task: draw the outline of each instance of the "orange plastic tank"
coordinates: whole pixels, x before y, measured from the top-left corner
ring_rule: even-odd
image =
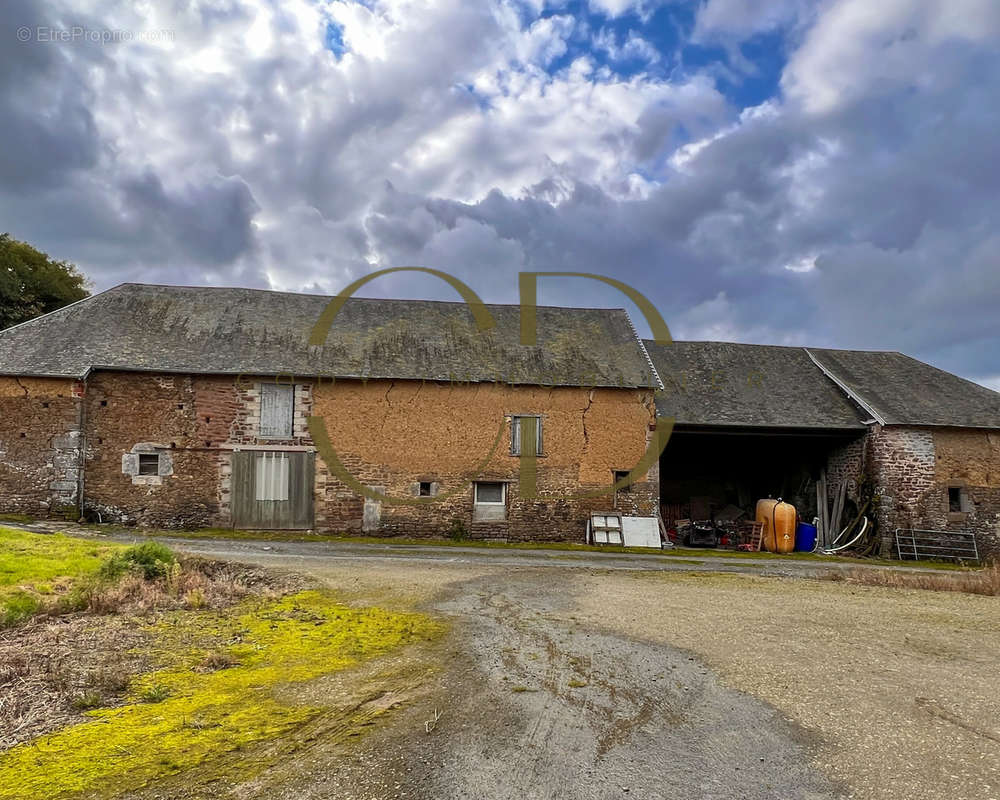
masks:
[[[780,500],[767,499],[758,500],[756,511],[756,520],[763,524],[762,539],[762,545],[765,550],[778,553],[786,553],[794,550],[797,515],[795,507]]]
[[[770,532],[772,524],[772,513],[774,509],[780,501],[770,498],[759,500],[757,504],[755,518],[757,522],[762,523],[762,548],[769,549],[768,542],[774,540]]]

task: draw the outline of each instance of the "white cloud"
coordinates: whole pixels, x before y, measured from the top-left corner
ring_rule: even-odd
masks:
[[[791,59],[782,80],[786,95],[812,113],[827,113],[872,92],[885,95],[898,90],[933,90],[942,86],[950,77],[950,69],[942,69],[942,60],[949,61],[953,48],[995,42],[1000,32],[1000,5],[992,0],[885,0],[875,3],[865,0],[840,0],[828,4]]]
[[[696,41],[709,41],[718,39],[742,41],[756,35],[792,25],[808,15],[815,4],[805,0],[705,0],[698,9],[692,38]]]
[[[605,15],[610,18],[617,18],[631,13],[637,15],[641,18],[646,19],[660,6],[665,4],[669,0],[589,0],[589,7],[593,12]]]
[[[657,300],[678,335],[808,344],[899,348],[970,376],[1000,374],[995,201],[1000,185],[994,140],[1000,121],[999,5],[984,0],[856,2],[740,4],[711,0],[701,6],[695,34],[733,51],[758,32],[786,30],[789,55],[780,95],[738,113],[705,71],[675,69],[639,22],[653,4],[609,0],[601,13],[629,20],[630,35],[595,34],[611,58],[607,67],[585,52],[554,75],[551,66],[596,36],[558,4],[541,7],[513,1],[405,0],[154,4],[12,0],[6,18],[28,25],[71,19],[91,28],[172,29],[173,41],[105,46],[0,47],[0,213],[13,234],[78,263],[102,287],[124,279],[336,290],[373,267],[420,263],[453,270],[493,300],[515,300],[517,269],[560,269],[617,275]],[[567,283],[553,289],[549,302],[608,303],[600,288]],[[643,74],[621,76],[615,59],[659,59]],[[331,22],[339,32],[345,51],[335,55],[323,46]],[[409,291],[407,282],[388,282],[379,292]]]

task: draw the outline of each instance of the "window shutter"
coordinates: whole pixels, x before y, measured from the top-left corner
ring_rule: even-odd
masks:
[[[511,416],[511,455],[522,455],[521,438],[523,429],[522,420],[527,419],[531,419],[535,425],[535,430],[536,454],[543,454],[542,421],[541,416],[529,415]]]
[[[293,408],[294,386],[285,384],[261,384],[260,391],[260,437],[268,438],[291,439],[293,432]]]

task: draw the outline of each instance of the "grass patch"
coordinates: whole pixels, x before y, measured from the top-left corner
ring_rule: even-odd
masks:
[[[41,602],[37,596],[25,591],[18,591],[7,595],[0,607],[0,627],[7,627],[19,624],[38,613],[41,607]]]
[[[170,692],[169,688],[161,684],[156,683],[147,686],[139,693],[138,698],[144,703],[159,703],[164,701],[170,696]]]
[[[13,593],[42,586],[51,589],[52,584],[63,578],[77,579],[98,573],[104,557],[120,549],[121,545],[90,541],[59,534],[40,534],[0,527],[0,602]]]
[[[795,551],[783,554],[703,548],[676,547],[668,550],[657,550],[653,548],[591,545],[565,542],[496,542],[467,539],[457,540],[449,538],[431,539],[417,539],[397,537],[352,536],[332,534],[318,534],[290,531],[250,531],[212,528],[189,531],[167,530],[124,530],[118,532],[136,536],[200,539],[226,539],[243,541],[282,542],[319,542],[373,544],[403,547],[423,546],[436,547],[467,547],[488,550],[539,550],[562,551],[568,553],[594,553],[643,555],[680,563],[699,564],[708,558],[773,560],[791,560],[811,562],[850,563],[872,566],[905,566],[923,569],[954,570],[969,570],[969,566],[943,561],[904,561],[818,554]],[[94,529],[107,533],[107,527]]]
[[[197,609],[227,607],[253,593],[278,594],[271,590],[272,579],[263,570],[224,564],[189,556],[181,560],[164,543],[149,541],[133,546],[100,544],[61,535],[37,534],[0,528],[0,628],[17,625],[38,614],[57,615],[83,611],[99,614],[126,612],[143,613],[166,609]]]
[[[858,569],[833,573],[822,576],[825,580],[840,581],[859,585],[906,589],[957,592],[990,596],[1000,596],[1000,564],[994,564],[979,570],[967,570],[942,574],[881,570]]]
[[[327,593],[307,590],[277,601],[249,600],[225,614],[209,611],[169,612],[150,628],[155,633],[158,670],[132,680],[129,705],[86,712],[91,719],[17,746],[0,757],[0,800],[41,800],[73,793],[119,794],[141,787],[156,777],[187,769],[215,756],[279,736],[322,713],[323,709],[278,699],[295,693],[275,693],[280,685],[302,683],[377,656],[411,642],[436,636],[441,626],[423,615],[372,608],[354,609],[341,604]],[[221,648],[232,661],[231,667],[207,673],[200,667],[210,655]],[[157,686],[167,695],[154,705],[141,700]]]

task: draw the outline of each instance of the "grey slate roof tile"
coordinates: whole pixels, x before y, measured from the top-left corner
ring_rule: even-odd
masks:
[[[887,424],[933,426],[1000,428],[1000,394],[991,390],[898,352],[881,352],[817,349],[810,348],[809,352],[827,369],[878,413]]]
[[[465,303],[350,298],[336,319],[324,346],[311,349],[307,343],[310,331],[331,297],[236,288],[206,288],[124,284],[53,313],[0,332],[0,374],[82,377],[90,368],[195,373],[385,378],[446,381],[483,381],[551,385],[656,387],[656,379],[625,310],[538,307],[538,345],[521,346],[519,306],[487,305],[498,325],[481,333]]]
[[[861,413],[842,391],[819,370],[802,348],[716,342],[679,341],[661,346],[647,340],[645,345],[664,385],[664,392],[657,399],[658,415],[674,418],[677,425],[804,428],[811,429],[864,429]]]

